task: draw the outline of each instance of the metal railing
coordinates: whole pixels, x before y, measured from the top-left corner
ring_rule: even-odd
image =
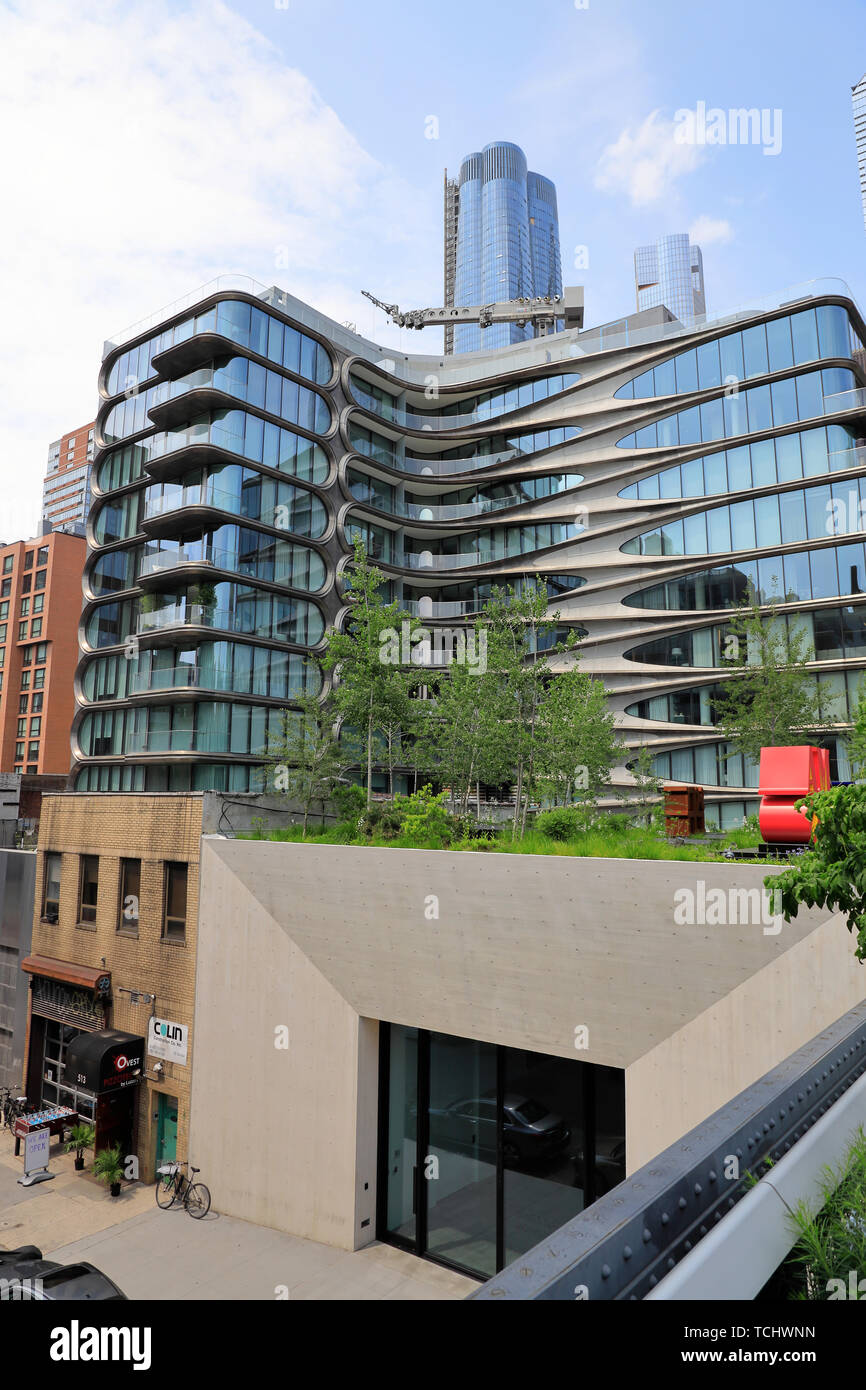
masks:
[[[777,1162],[866,1071],[866,1003],[861,1003],[580,1214],[473,1292],[470,1299],[626,1301],[645,1298],[751,1189],[754,1178],[769,1161]]]

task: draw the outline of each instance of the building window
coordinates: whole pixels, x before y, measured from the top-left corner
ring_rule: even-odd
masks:
[[[0,623],[0,643],[5,642],[7,634],[7,623]]]
[[[50,852],[44,855],[44,870],[42,912],[42,919],[56,924],[59,917],[59,905],[62,857],[60,853]]]
[[[29,646],[21,649],[20,655],[22,666],[28,666],[31,664],[33,656],[33,648]]]
[[[164,939],[185,941],[187,901],[187,889],[188,867],[187,863],[169,862],[165,865],[164,900],[162,934]]]
[[[33,566],[34,551],[29,551],[25,553],[23,566],[24,570],[31,570]]]
[[[22,694],[19,698],[19,714],[26,714],[28,709],[28,694]]]
[[[0,585],[0,594],[3,597],[7,597],[11,592],[11,579],[2,579],[2,585]]]
[[[41,664],[45,662],[47,658],[47,642],[39,642],[36,648],[36,660],[37,664]]]
[[[44,608],[44,593],[37,593],[33,599],[33,613],[38,614],[42,613]]]
[[[36,713],[41,712],[43,707],[43,694],[41,691],[33,694],[31,705],[31,712]],[[26,711],[26,704],[27,696],[25,695],[20,698],[24,701],[25,709]]]
[[[80,857],[79,901],[78,914],[78,924],[88,924],[95,923],[98,891],[98,876],[99,860],[97,856],[85,855]]]
[[[34,617],[31,621],[31,637],[37,637],[41,636],[43,625],[43,621],[42,617]]]
[[[122,858],[120,868],[120,896],[118,914],[117,930],[138,935],[141,868],[141,861],[137,859]]]
[[[36,572],[35,579],[35,589],[45,589],[46,571],[43,569]]]
[[[32,576],[29,574],[24,574],[21,579],[21,588],[22,592],[30,592],[32,585]]]
[[[18,630],[18,641],[26,640],[28,633],[28,621],[25,619],[19,623]]]
[[[37,553],[37,564],[40,566],[46,564],[48,559],[48,546],[39,549]]]
[[[26,737],[26,718],[19,718],[17,726],[17,736],[20,740]]]
[[[21,599],[20,610],[20,617],[28,617],[30,613],[30,597],[26,597]]]
[[[41,732],[41,717],[31,718],[30,727],[30,734],[31,738],[38,738]]]
[[[28,750],[27,755],[28,759],[38,759],[39,755],[39,745],[38,741],[28,743]]]
[[[16,743],[15,752],[15,756],[16,760],[23,760],[25,755],[24,744],[23,742],[21,743]]]
[[[0,602],[0,620],[4,620],[8,618],[9,606],[8,600],[4,602]]]
[[[38,774],[38,765],[34,764],[27,764],[27,774]]]
[[[31,678],[31,674],[29,670],[21,671],[20,682],[22,691],[30,689]]]
[[[3,558],[3,574],[11,574],[13,567],[14,559],[13,555],[9,554]]]
[[[45,667],[35,670],[34,687],[41,690],[44,687],[45,679]],[[22,689],[24,686],[24,675],[27,674],[29,684],[29,672],[22,673]]]

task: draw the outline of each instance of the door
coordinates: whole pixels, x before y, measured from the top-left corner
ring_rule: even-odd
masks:
[[[176,1161],[178,1106],[177,1099],[160,1093],[158,1100],[158,1116],[156,1166]]]

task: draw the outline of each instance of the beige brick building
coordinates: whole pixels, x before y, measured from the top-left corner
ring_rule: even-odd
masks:
[[[192,1034],[203,800],[201,794],[64,794],[44,797],[39,839],[32,950],[24,965],[31,978],[24,1085],[31,1102],[69,1106],[97,1123],[97,1147],[121,1141],[125,1152],[137,1153],[142,1178],[151,1179],[157,1158],[188,1158],[190,1080],[194,1046]],[[81,1032],[100,1035],[113,1031],[129,1036],[121,1061],[132,1068],[127,1076],[107,1075],[94,1090],[91,1075],[80,1092],[66,1064],[69,1046]],[[133,1061],[141,1060],[140,1080],[130,1083]],[[99,1035],[85,1046],[100,1048]]]

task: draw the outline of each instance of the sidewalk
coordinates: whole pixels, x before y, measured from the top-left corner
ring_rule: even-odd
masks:
[[[65,1264],[87,1259],[115,1281],[130,1299],[189,1300],[449,1300],[465,1298],[477,1285],[475,1281],[378,1242],[352,1253],[211,1212],[199,1222],[179,1208],[163,1212],[156,1208],[153,1185],[131,1184],[115,1200],[89,1172],[74,1172],[74,1155],[63,1154],[57,1141],[52,1141],[49,1168],[57,1178],[25,1190],[16,1181],[23,1173],[23,1157],[14,1158],[14,1142],[7,1131],[0,1132],[0,1249],[36,1244],[46,1257]]]

